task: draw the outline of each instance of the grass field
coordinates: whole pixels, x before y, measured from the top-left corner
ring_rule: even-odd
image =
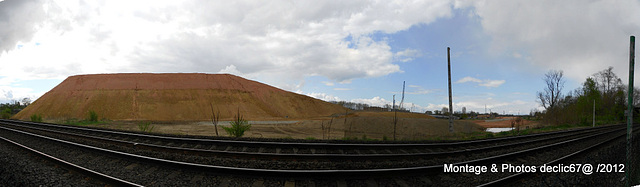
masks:
[[[345,118],[344,116],[332,118],[328,117],[308,120],[290,121],[274,121],[254,123],[249,131],[245,132],[245,137],[312,139],[362,139],[393,140],[394,133],[392,112],[376,113],[363,112],[365,113],[351,113]],[[396,140],[420,140],[445,138],[448,136],[456,136],[460,133],[464,133],[483,132],[484,128],[476,124],[469,121],[454,121],[455,131],[459,133],[453,134],[448,134],[448,120],[435,119],[424,114],[398,113],[399,119],[396,128]],[[153,132],[160,133],[187,135],[194,135],[215,136],[215,130],[211,122],[203,121],[196,122],[160,122],[151,124],[154,128]],[[116,129],[138,131],[138,122],[128,121],[109,121],[99,124],[90,124],[87,126],[92,126]],[[228,136],[219,126],[218,131],[221,136]],[[229,123],[223,122],[219,123],[224,125]]]

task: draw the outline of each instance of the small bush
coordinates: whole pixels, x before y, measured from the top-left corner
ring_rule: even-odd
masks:
[[[316,138],[314,137],[307,137],[304,139],[309,140],[316,140]]]
[[[99,121],[98,120],[98,116],[96,112],[92,110],[90,111],[89,112],[89,116],[88,121],[95,122]]]
[[[11,109],[7,108],[5,108],[5,109],[1,111],[3,112],[0,112],[2,114],[0,114],[2,119],[9,119],[12,115],[11,113]]]
[[[152,132],[154,128],[154,126],[151,126],[151,122],[143,122],[138,124],[139,130],[143,132]]]
[[[358,140],[358,137],[343,137],[342,140]]]
[[[236,116],[236,120],[231,122],[231,127],[222,127],[230,136],[237,137],[241,137],[243,136],[245,131],[248,131],[251,127],[247,120],[245,120],[240,114],[238,110],[238,115]]]
[[[42,122],[42,118],[41,115],[34,114],[30,116],[32,122]]]
[[[492,133],[487,133],[486,136],[486,138],[493,138],[494,136],[494,134]]]
[[[503,132],[499,132],[498,135],[501,136],[505,136],[511,133],[510,131],[501,131]]]
[[[390,139],[385,135],[383,135],[382,139],[383,141],[387,141]]]

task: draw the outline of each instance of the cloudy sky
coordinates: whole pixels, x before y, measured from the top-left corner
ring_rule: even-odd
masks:
[[[495,112],[518,114],[539,108],[534,95],[544,87],[542,79],[544,73],[552,69],[563,70],[566,78],[565,91],[574,90],[590,75],[611,65],[617,75],[627,83],[629,35],[640,35],[640,2],[633,0],[605,1],[568,0],[564,1],[548,0],[526,1],[503,0],[471,1],[436,0],[414,1],[303,1],[299,0],[281,1],[130,1],[0,0],[0,102],[27,97],[36,99],[70,75],[82,74],[136,72],[171,72],[231,73],[287,90],[326,100],[342,100],[382,105],[391,103],[394,93],[398,101],[402,90],[402,81],[406,81],[405,107],[415,111],[436,110],[448,105],[447,90],[447,47],[451,47],[453,93],[455,111],[465,107],[469,110],[484,112],[485,106]]]

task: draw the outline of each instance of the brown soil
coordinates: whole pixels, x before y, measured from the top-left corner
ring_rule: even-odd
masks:
[[[89,111],[94,111],[102,118],[113,120],[120,120],[183,121],[210,121],[212,105],[215,110],[220,112],[221,120],[231,120],[239,111],[245,118],[256,120],[305,119],[326,116],[346,111],[343,107],[306,96],[286,91],[258,82],[227,74],[201,74],[197,73],[187,74],[180,73],[164,74],[148,74],[104,74],[71,76],[13,117],[14,119],[28,120],[32,114],[38,114],[49,120],[80,119],[87,118]]]
[[[488,128],[507,128],[511,127],[511,122],[516,118],[514,117],[500,117],[495,119],[489,120],[477,120],[471,121],[483,127]],[[521,128],[526,128],[524,127],[528,126],[532,127],[537,125],[537,123],[532,121],[526,120],[523,119],[523,123]]]

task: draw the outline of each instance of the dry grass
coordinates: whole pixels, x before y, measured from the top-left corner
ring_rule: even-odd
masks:
[[[471,121],[483,127],[488,128],[504,128],[511,127],[511,121],[515,119],[515,117],[500,117],[500,118],[492,120],[477,120]],[[538,125],[538,123],[533,121],[523,119],[523,123],[521,128],[526,128],[528,125],[530,129]]]
[[[366,117],[394,117],[395,113],[396,112],[376,112],[362,111],[358,111],[347,115],[350,117],[359,117],[357,116]],[[397,117],[400,118],[418,118],[431,119],[435,119],[435,118],[429,115],[428,115],[420,113],[397,112]]]
[[[344,118],[334,118],[331,129],[331,134],[324,133],[324,139],[329,139],[360,138],[364,136],[370,139],[376,139],[381,140],[385,137],[391,141],[393,138],[393,117],[375,116],[357,116],[355,117],[347,117],[346,124]],[[245,133],[245,137],[257,137],[268,138],[323,139],[323,134],[322,125],[327,126],[331,118],[326,119],[306,120],[293,123],[259,124],[253,124],[250,130]],[[448,120],[417,118],[400,118],[397,125],[397,129],[396,140],[413,140],[436,139],[458,135],[448,133]],[[171,134],[188,135],[194,135],[215,136],[215,130],[211,122],[184,122],[162,123],[154,123],[154,132]],[[465,133],[482,132],[484,128],[474,123],[466,121],[454,121],[454,128],[457,133]],[[138,130],[135,122],[117,121],[105,124],[91,125],[100,127],[136,131]],[[223,129],[219,127],[219,131]]]

